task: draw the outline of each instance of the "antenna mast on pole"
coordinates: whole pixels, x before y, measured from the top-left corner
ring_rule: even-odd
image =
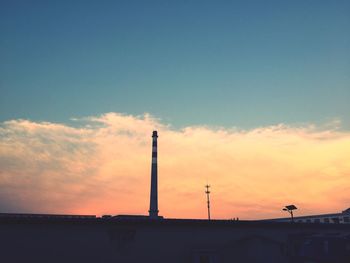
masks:
[[[212,219],[210,217],[210,195],[209,197],[210,191],[209,192],[210,185],[206,184],[208,185],[205,186],[206,190],[205,192],[207,196],[207,202],[208,216],[208,220]]]

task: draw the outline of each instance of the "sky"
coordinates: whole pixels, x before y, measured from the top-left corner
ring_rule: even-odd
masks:
[[[148,210],[152,129],[159,130],[159,210],[163,216],[182,218],[206,218],[204,186],[208,181],[212,186],[212,213],[214,218],[241,218],[249,219],[285,216],[280,208],[292,202],[299,207],[298,214],[312,214],[341,211],[350,206],[348,195],[350,188],[350,33],[350,1],[94,1],[13,1],[0,0],[0,212],[80,213],[89,214],[146,214]]]

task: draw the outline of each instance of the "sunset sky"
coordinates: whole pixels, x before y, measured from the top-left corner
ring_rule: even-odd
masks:
[[[151,135],[153,130],[159,131],[159,209],[162,216],[175,218],[206,218],[205,183],[211,184],[212,214],[214,218],[228,218],[253,219],[289,216],[281,210],[284,205],[296,204],[298,215],[338,212],[350,207],[350,1],[342,1],[87,1],[32,1],[2,0],[0,7],[0,212],[107,214],[148,214],[151,155]]]

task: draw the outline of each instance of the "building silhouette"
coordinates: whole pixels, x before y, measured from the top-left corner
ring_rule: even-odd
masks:
[[[349,208],[339,213],[322,214],[316,215],[312,215],[300,216],[294,217],[294,222],[299,223],[316,223],[337,224],[350,224],[350,208]],[[266,221],[277,222],[288,222],[292,219],[289,217],[287,218],[282,218],[266,219]]]

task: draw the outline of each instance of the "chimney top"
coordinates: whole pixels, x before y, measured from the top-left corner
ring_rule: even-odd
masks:
[[[152,136],[153,137],[158,137],[157,132],[158,131],[153,131]]]

